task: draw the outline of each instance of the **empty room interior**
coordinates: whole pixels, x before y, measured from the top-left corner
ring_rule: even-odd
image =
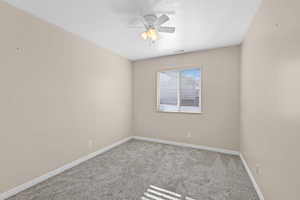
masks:
[[[106,0],[0,0],[0,200],[267,200],[300,199],[300,144],[300,0]]]

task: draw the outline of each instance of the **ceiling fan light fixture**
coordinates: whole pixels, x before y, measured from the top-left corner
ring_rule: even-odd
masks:
[[[158,39],[157,34],[155,29],[151,28],[150,28],[147,33],[148,33],[148,37],[152,39],[153,40],[157,40]]]
[[[166,33],[174,33],[175,31],[175,27],[163,26],[161,25],[167,22],[167,21],[171,19],[166,15],[164,14],[159,17],[153,14],[149,15],[147,15],[143,16],[143,18],[142,22],[144,26],[146,31],[142,32],[141,35],[140,35],[143,40],[152,40],[153,44],[156,40],[159,40],[158,34],[161,32]]]
[[[157,31],[153,28],[148,29],[145,33],[144,31],[141,35],[142,39],[147,40],[147,39],[151,39],[153,41],[158,40]]]

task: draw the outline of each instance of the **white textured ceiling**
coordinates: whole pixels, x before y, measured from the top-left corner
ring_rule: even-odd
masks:
[[[133,60],[174,54],[179,50],[183,50],[187,52],[198,50],[228,46],[241,43],[247,31],[251,21],[261,1],[262,0],[4,0],[9,3],[51,23],[55,24],[88,40],[92,41],[102,47],[109,49],[118,54]],[[175,34],[161,34],[161,39],[152,46],[148,42],[141,39],[140,34],[145,30],[137,28],[129,28],[133,25],[135,25],[139,16],[153,13],[159,14],[164,13],[170,14],[170,21],[163,25],[176,26]]]

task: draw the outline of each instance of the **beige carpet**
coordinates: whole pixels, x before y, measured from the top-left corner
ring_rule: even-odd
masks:
[[[135,140],[132,140],[67,171],[10,198],[8,200],[141,200],[209,200],[259,200],[257,195],[245,170],[239,157],[189,148],[154,143]]]

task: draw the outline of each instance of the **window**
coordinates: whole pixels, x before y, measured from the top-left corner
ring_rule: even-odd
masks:
[[[166,112],[176,112],[197,113],[201,113],[201,68],[193,68],[191,69],[170,70],[166,71],[158,72],[157,83],[157,107],[159,111]]]

